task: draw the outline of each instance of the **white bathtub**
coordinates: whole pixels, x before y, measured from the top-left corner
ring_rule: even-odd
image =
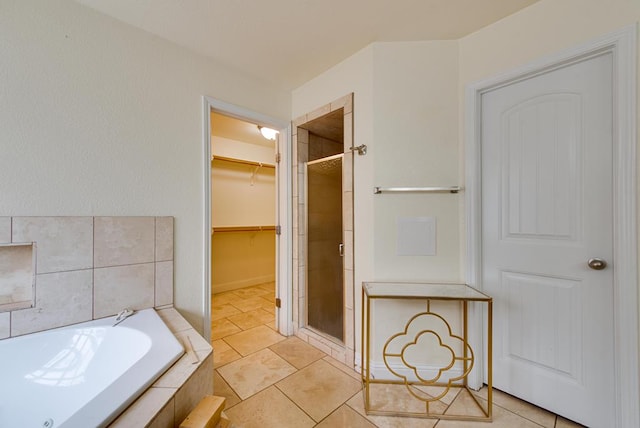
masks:
[[[131,403],[183,354],[183,348],[152,308],[137,312],[113,328],[114,317],[102,319],[4,340],[0,340],[0,427],[42,428],[85,428],[106,426]]]

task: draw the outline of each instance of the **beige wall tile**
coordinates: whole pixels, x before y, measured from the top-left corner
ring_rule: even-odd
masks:
[[[296,128],[300,125],[301,125],[307,122],[307,115],[305,114],[293,120],[293,127]],[[298,129],[298,136],[300,132],[300,129]]]
[[[345,307],[348,309],[354,309],[354,276],[353,270],[345,269],[344,274],[345,299]]]
[[[14,217],[12,223],[12,242],[37,242],[37,266],[36,270],[38,274],[93,268],[93,219],[89,217]]]
[[[180,314],[178,311],[173,308],[168,308],[157,311],[159,315],[172,332],[174,333],[186,330],[193,328]]]
[[[301,128],[298,128],[298,143],[305,144],[307,144],[309,140],[309,131],[305,129]]]
[[[197,364],[193,364],[191,356],[185,353],[176,363],[167,370],[164,375],[153,384],[154,387],[165,388],[180,388],[185,382],[196,370],[200,366]],[[196,351],[196,354],[201,362],[201,364],[212,354],[211,350]]]
[[[353,113],[349,113],[344,115],[344,145],[345,151],[354,146],[353,131]]]
[[[95,267],[108,267],[153,262],[155,258],[155,217],[95,217],[95,239],[94,254]]]
[[[157,415],[149,425],[148,428],[173,428],[175,425],[174,417],[175,411],[175,400],[171,399],[165,406]]]
[[[332,112],[339,109],[344,108],[345,108],[347,104],[351,101],[352,94],[348,94],[335,100],[330,103],[330,109]]]
[[[343,191],[345,192],[352,191],[353,185],[353,163],[354,153],[350,151],[345,154],[343,160],[344,171],[343,174]]]
[[[154,263],[94,269],[94,318],[100,318],[113,315],[125,308],[129,308],[137,310],[154,307]]]
[[[173,303],[173,284],[174,286],[173,277],[173,261],[155,262],[155,307],[171,304]]]
[[[349,231],[353,231],[353,192],[345,191],[343,194],[343,229]]]
[[[11,217],[0,217],[0,243],[10,243],[11,241]]]
[[[191,328],[187,330],[175,333],[176,338],[182,343],[185,350],[188,350],[190,345],[192,346],[194,351],[211,351],[212,347],[210,343],[203,338],[195,329]]]
[[[8,312],[3,312],[5,313],[0,313],[0,339],[2,339],[6,338],[10,336],[10,313]]]
[[[213,358],[210,354],[202,363],[195,372],[183,386],[178,391],[175,396],[175,420],[177,425],[183,421],[204,396],[213,394]]]
[[[156,217],[155,236],[155,261],[166,261],[173,260],[174,234],[174,217]]]
[[[36,279],[36,307],[32,309],[26,309],[12,312],[11,329],[11,335],[15,336],[91,320],[92,316],[92,270],[82,270],[38,275]]]
[[[146,427],[157,416],[165,416],[163,422],[167,418],[163,413],[167,408],[171,409],[171,424],[167,425],[166,423],[154,426],[163,427],[173,427],[173,400],[172,398],[177,389],[167,388],[150,388],[110,425],[109,428]]]
[[[331,109],[330,103],[316,109],[309,113],[307,113],[307,120],[305,121],[309,122],[320,117],[330,113]]]

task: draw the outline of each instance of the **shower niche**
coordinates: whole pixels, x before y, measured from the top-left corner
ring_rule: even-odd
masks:
[[[354,363],[353,276],[353,157],[352,112],[353,100],[350,94],[300,118],[293,123],[293,159],[294,255],[293,316],[295,333],[301,338],[353,367]]]
[[[0,244],[0,312],[2,312],[33,307],[34,302],[35,268],[35,243],[20,243],[18,244]]]

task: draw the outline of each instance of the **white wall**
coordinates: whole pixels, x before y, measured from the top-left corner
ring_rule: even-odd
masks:
[[[458,51],[456,41],[435,41],[403,43],[375,43],[374,48],[374,174],[375,186],[386,187],[455,186],[460,184],[458,180],[457,81]],[[374,197],[374,272],[372,280],[459,280],[459,239],[458,206],[463,194],[379,194]],[[397,222],[399,217],[436,217],[436,256],[397,256]]]
[[[202,142],[202,96],[206,95],[284,120],[290,117],[290,94],[268,88],[204,58],[68,0],[1,0],[0,5],[0,155],[0,216],[39,215],[47,216],[62,215],[166,215],[175,217],[175,304],[179,311],[201,332],[203,327],[203,187],[205,178]]]

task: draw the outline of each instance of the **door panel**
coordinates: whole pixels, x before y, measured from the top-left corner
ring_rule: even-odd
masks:
[[[599,257],[613,263],[612,186],[612,61],[610,53],[588,59],[493,90],[482,95],[482,218],[483,288],[495,298],[494,327],[494,384],[497,388],[589,426],[606,426],[614,410],[613,323],[613,269],[597,271],[586,266],[590,258]]]
[[[308,326],[344,342],[344,296],[343,263],[342,183],[343,153],[306,163],[307,199],[307,320]]]

